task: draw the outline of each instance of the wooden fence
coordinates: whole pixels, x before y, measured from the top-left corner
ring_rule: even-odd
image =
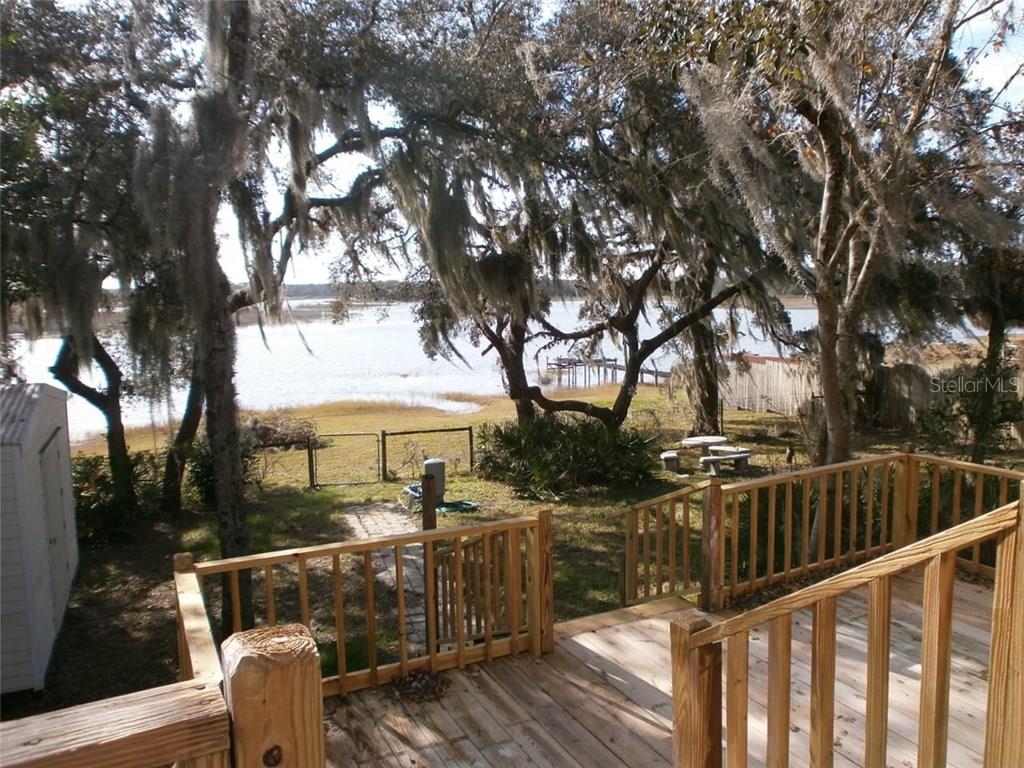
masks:
[[[726,737],[725,752],[728,767],[747,766],[749,638],[752,629],[768,624],[769,646],[767,705],[767,766],[789,765],[791,633],[794,612],[813,608],[810,708],[810,766],[832,766],[835,736],[836,598],[860,587],[869,587],[866,722],[864,766],[875,768],[885,767],[888,728],[891,595],[892,577],[915,566],[925,565],[920,685],[918,765],[927,768],[945,766],[948,730],[954,574],[960,552],[978,552],[978,547],[994,539],[996,556],[984,761],[987,768],[1016,764],[1024,750],[1024,504],[1019,499],[804,589],[711,626],[704,618],[687,625],[675,623],[670,627],[673,676],[674,765],[680,768],[705,768],[722,765],[722,645],[727,645]],[[931,457],[913,457],[954,472],[978,470]]]
[[[985,511],[1020,497],[1024,472],[972,464],[926,454],[896,453],[722,485],[717,478],[634,506],[619,514],[625,519],[624,604],[664,595],[701,591],[701,607],[714,611],[728,599],[809,573],[854,565],[981,515]],[[958,555],[958,563],[976,573],[994,576],[994,545],[978,543]]]

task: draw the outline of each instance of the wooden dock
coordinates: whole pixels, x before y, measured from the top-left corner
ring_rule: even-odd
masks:
[[[688,603],[674,597],[557,625],[555,651],[538,659],[520,655],[443,673],[451,685],[440,700],[419,703],[400,700],[386,686],[327,701],[327,765],[450,766],[670,766],[672,754],[669,622],[693,612]],[[981,765],[986,707],[991,587],[957,580],[955,597],[950,719],[948,754],[950,767]],[[921,662],[922,572],[915,569],[894,581],[888,765],[913,766],[916,762],[917,715]],[[863,766],[867,626],[867,594],[863,589],[839,599],[835,740],[836,766]],[[810,611],[794,615],[791,705],[791,766],[805,766],[809,761]],[[749,765],[763,765],[766,735],[767,628],[759,628],[750,635]]]

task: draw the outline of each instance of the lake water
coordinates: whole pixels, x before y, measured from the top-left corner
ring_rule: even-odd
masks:
[[[355,309],[347,323],[335,324],[328,318],[300,323],[265,326],[266,345],[256,325],[239,326],[236,377],[239,404],[244,408],[260,410],[337,401],[370,400],[429,406],[454,412],[471,410],[476,406],[450,398],[451,393],[490,395],[503,393],[502,377],[493,352],[485,356],[466,339],[458,339],[458,348],[470,365],[454,360],[429,360],[421,350],[411,304],[396,304],[383,311],[378,306]],[[61,343],[58,338],[41,338],[31,345],[21,342],[21,365],[30,381],[40,381],[60,386],[48,372]],[[182,411],[186,391],[174,391],[169,403],[151,405],[143,401],[128,401],[123,408],[126,426],[162,424]],[[105,431],[103,415],[79,397],[72,396],[69,402],[69,426],[73,441]],[[554,303],[552,321],[564,329],[574,327],[580,302]],[[745,351],[762,354],[778,354],[773,346],[744,325],[740,347]],[[548,358],[565,354],[565,348],[552,348],[527,364],[536,383]],[[805,329],[816,324],[816,311],[803,309],[790,311],[794,329]],[[666,352],[647,363],[665,371],[671,367],[673,354]],[[622,359],[622,353],[608,340],[604,346],[605,355]],[[94,370],[85,376],[86,380],[102,385],[102,380]],[[303,336],[311,351],[302,343]]]

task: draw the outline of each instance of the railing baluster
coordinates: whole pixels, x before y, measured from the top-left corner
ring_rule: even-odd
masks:
[[[985,475],[980,472],[975,472],[975,498],[972,519],[980,517],[983,513]],[[980,543],[974,543],[971,558],[974,573],[979,572],[981,563],[980,550]]]
[[[748,761],[748,714],[749,692],[748,672],[749,668],[749,632],[743,631],[729,637],[727,641],[727,682],[726,697],[727,701],[726,748],[727,768],[746,768]]]
[[[859,482],[860,468],[855,468],[850,470],[850,507],[849,540],[849,562],[852,564],[857,562],[857,541],[859,501]]]
[[[827,597],[815,603],[814,610],[812,637],[811,688],[811,719],[810,752],[812,768],[827,768],[833,765],[834,755],[834,721],[836,653],[836,602],[834,597]]]
[[[465,665],[465,638],[466,632],[465,617],[463,561],[464,557],[461,537],[455,537],[454,544],[455,585],[454,589],[455,605],[455,621],[457,660],[458,667],[462,669]]]
[[[767,755],[766,764],[767,768],[786,768],[789,764],[789,750],[791,681],[792,615],[787,613],[772,620],[769,627],[768,695],[767,700],[768,714]]]
[[[337,669],[339,681],[340,693],[345,694],[347,689],[346,684],[347,665],[346,652],[346,640],[342,575],[339,555],[335,554],[332,558],[332,570],[337,660]]]
[[[962,499],[963,471],[957,468],[954,472],[954,478],[952,508],[952,524],[954,527],[960,523],[962,514]]]
[[[880,521],[880,538],[881,552],[884,554],[887,550],[889,543],[889,525],[890,513],[889,504],[892,461],[882,465],[881,478]]]
[[[919,515],[921,462],[911,453],[906,456],[907,484],[905,500],[906,534],[905,545],[918,540],[919,532]]]
[[[268,626],[274,627],[277,623],[276,604],[274,589],[274,583],[273,566],[269,565],[264,568],[265,578],[265,590],[267,609],[267,620]]]
[[[235,633],[242,631],[242,624],[239,577],[239,569],[231,569],[229,578],[230,586],[230,599],[232,611],[232,631]]]
[[[739,560],[740,528],[740,493],[732,493],[732,515],[730,528],[731,548],[731,586],[734,591],[739,583],[739,572],[738,568]]]
[[[822,474],[818,476],[817,530],[818,534],[818,539],[817,564],[819,568],[824,567],[826,550],[826,543],[828,536],[828,515],[829,507],[828,503],[829,495],[828,490],[829,484],[826,476]]]
[[[674,594],[676,590],[677,572],[677,535],[676,502],[673,500],[668,503],[668,563],[669,583],[668,588],[670,594]]]
[[[766,584],[770,585],[772,583],[775,567],[776,512],[777,498],[777,483],[773,483],[769,488],[768,501],[768,516],[766,533],[767,541],[766,566]]]
[[[749,498],[749,554],[748,577],[749,588],[753,590],[757,577],[758,545],[758,501],[759,489],[755,488],[750,491]]]
[[[298,587],[299,595],[300,619],[302,624],[309,628],[310,624],[310,613],[308,589],[308,581],[307,562],[305,558],[300,557],[298,560]]]
[[[941,495],[941,475],[939,465],[932,463],[930,503],[930,532],[933,534],[937,532],[939,528],[939,518]]]
[[[423,541],[424,557],[424,575],[426,596],[425,603],[428,651],[431,671],[437,671],[438,617],[440,612],[436,595],[438,574],[435,566],[434,549],[434,541]]]
[[[921,653],[922,662],[919,715],[920,721],[918,751],[918,767],[927,768],[945,766],[947,749],[952,627],[952,605],[957,551],[948,551],[933,557],[925,567]]]
[[[786,480],[786,487],[785,512],[784,537],[784,574],[787,579],[789,577],[792,565],[793,509],[793,495],[794,485],[791,480]]]
[[[440,625],[440,637],[450,641],[451,635],[449,624],[449,609],[450,603],[449,596],[448,559],[446,555],[442,555],[442,559],[440,565],[440,604],[439,609]]]
[[[655,594],[660,596],[663,591],[663,540],[664,518],[663,505],[659,503],[656,507],[656,530],[655,534],[656,542],[655,550],[656,554],[655,574],[656,582]]]
[[[483,625],[485,648],[485,659],[490,662],[493,658],[492,637],[493,627],[492,614],[492,581],[490,572],[491,566],[491,539],[489,534],[484,534],[482,540],[483,594]]]
[[[865,533],[866,556],[870,559],[873,549],[873,538],[875,490],[875,466],[871,465],[867,468],[866,487]]]
[[[374,576],[372,566],[372,551],[368,549],[363,552],[363,568],[366,608],[367,646],[371,684],[376,685],[378,681],[377,662],[376,610],[374,591]]]
[[[645,506],[643,510],[643,539],[642,543],[643,549],[643,593],[645,597],[650,597],[650,508]]]
[[[683,582],[684,589],[689,589],[691,584],[691,562],[690,549],[691,527],[691,514],[690,495],[683,496],[683,527],[682,536]]]
[[[398,626],[399,658],[401,678],[405,678],[408,673],[408,656],[406,622],[405,588],[404,581],[404,547],[399,544],[394,547],[395,573],[395,585],[397,600]]]
[[[512,654],[518,653],[520,646],[519,640],[521,627],[520,618],[520,607],[522,603],[521,588],[521,547],[519,530],[509,531],[510,539],[507,554],[508,582],[507,591],[507,610],[512,641]]]
[[[802,508],[801,531],[801,574],[808,574],[811,556],[810,547],[811,487],[811,481],[809,477],[804,477],[802,481]]]
[[[1002,476],[999,481],[999,487],[998,506],[1003,506],[1007,504],[1008,498],[1008,478]]]
[[[833,485],[834,491],[833,508],[833,555],[832,562],[833,566],[837,566],[841,563],[842,549],[842,533],[844,489],[844,473],[840,471],[833,474]]]
[[[882,576],[870,583],[869,594],[866,725],[865,746],[865,768],[886,768],[886,760],[888,729],[890,640],[891,636],[891,576]]]

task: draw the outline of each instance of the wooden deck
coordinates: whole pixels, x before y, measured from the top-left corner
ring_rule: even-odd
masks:
[[[539,659],[523,654],[444,673],[451,685],[442,699],[425,703],[401,701],[386,686],[327,701],[327,754],[329,766],[596,766],[607,767],[671,766],[671,695],[668,622],[693,610],[676,597],[557,625],[556,651]],[[992,588],[959,580],[956,585],[948,760],[950,766],[980,766],[983,748]],[[892,766],[915,766],[921,635],[921,571],[913,571],[894,581],[888,763]],[[867,595],[862,589],[839,599],[835,750],[837,766],[861,766],[863,753]],[[809,755],[810,612],[794,615],[793,634],[791,766],[806,766]],[[757,629],[750,636],[749,765],[760,765],[764,757],[766,725],[767,630]]]

